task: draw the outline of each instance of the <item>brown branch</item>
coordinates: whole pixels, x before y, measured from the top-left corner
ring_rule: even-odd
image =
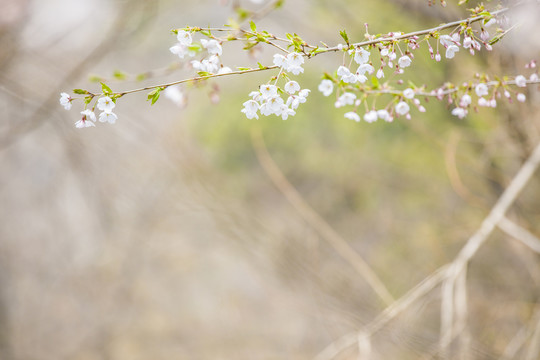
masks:
[[[388,305],[392,303],[394,299],[381,280],[365,260],[317,213],[306,202],[300,194],[288,180],[271,157],[266,147],[261,131],[260,127],[254,126],[251,132],[252,144],[258,160],[262,167],[274,184],[278,189],[298,212],[301,217],[321,235],[324,240],[362,276],[378,296]]]

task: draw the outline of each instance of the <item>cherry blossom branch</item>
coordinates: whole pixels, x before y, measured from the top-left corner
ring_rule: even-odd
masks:
[[[112,93],[119,96],[123,96],[127,94],[138,92],[145,91],[157,88],[167,88],[167,87],[184,83],[191,82],[203,81],[208,79],[226,76],[235,75],[240,75],[253,72],[264,71],[279,68],[276,66],[268,66],[268,67],[248,69],[244,70],[232,71],[227,73],[215,74],[211,74],[203,76],[199,76],[180,80],[162,84],[158,85],[153,85],[125,91]],[[106,95],[106,93],[100,93],[91,95],[98,96]]]
[[[438,31],[457,26],[464,23],[471,24],[479,21],[485,19],[485,16],[475,16],[477,17],[468,18],[456,21],[435,27],[392,37],[386,37],[352,44],[349,46],[357,48],[384,42],[401,40],[410,38],[416,36],[428,34]],[[184,79],[167,83],[158,84],[114,93],[119,96],[159,88],[166,88],[170,86],[184,83],[210,79],[216,77],[228,75],[237,75],[254,72],[274,69],[279,66],[265,66],[265,67],[246,70],[235,71],[222,74],[214,74]],[[217,31],[224,32],[239,31],[244,34],[248,34],[254,36],[258,34],[243,29],[213,28],[187,27],[192,31]],[[321,49],[317,52],[312,53],[307,57],[313,57],[328,52],[343,50],[343,47],[335,46],[325,49]],[[496,16],[501,14],[509,10],[509,8],[505,8],[492,12],[491,15]],[[289,39],[280,38],[270,34],[271,39],[292,43]],[[278,48],[282,51],[288,53],[288,51],[276,44],[273,44],[271,40],[268,40],[267,43]],[[107,93],[90,93],[94,96],[100,96],[107,95]],[[303,47],[316,48],[318,47],[303,43]],[[397,92],[385,91],[383,93],[400,94]],[[245,40],[241,38],[232,38],[226,40]],[[433,96],[430,94],[426,94],[420,93],[420,95],[427,96]]]

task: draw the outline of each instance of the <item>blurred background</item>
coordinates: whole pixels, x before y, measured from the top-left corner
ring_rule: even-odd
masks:
[[[525,103],[501,101],[496,109],[481,109],[462,120],[452,116],[445,102],[429,101],[426,114],[412,109],[412,121],[353,123],[316,89],[324,71],[334,71],[341,62],[341,55],[320,56],[308,62],[298,82],[313,91],[294,117],[284,121],[276,117],[247,120],[240,110],[249,93],[272,75],[267,72],[221,78],[198,86],[183,86],[188,101],[183,109],[163,97],[151,107],[144,93],[123,97],[116,106],[117,122],[80,130],[73,127],[83,107],[77,101],[69,112],[58,104],[59,93],[81,87],[99,93],[98,79],[106,79],[114,91],[182,79],[193,74],[167,49],[176,42],[170,29],[187,26],[221,26],[236,16],[233,5],[253,10],[263,7],[249,1],[99,0],[0,0],[0,360],[93,359],[312,359],[332,341],[371,322],[386,306],[351,264],[343,258],[320,229],[326,228],[364,258],[396,299],[457,255],[540,139],[539,92],[531,86]],[[514,356],[521,358],[538,340],[540,266],[538,255],[500,231],[495,233],[474,258],[468,270],[470,355],[474,359],[499,359],[520,331],[525,335]],[[420,30],[466,16],[466,10],[451,3],[447,8],[412,0],[289,0],[278,10],[257,21],[258,27],[280,35],[296,32],[309,42],[340,43],[339,30],[346,29],[352,41],[363,39],[365,22],[373,33]],[[486,56],[485,50],[473,57],[462,50],[452,61],[433,62],[423,46],[405,77],[430,89],[450,80],[461,84],[477,72],[502,75],[531,74],[523,66],[540,54],[533,21],[514,30]],[[374,336],[374,359],[436,359],[440,320],[440,288],[436,288]],[[507,215],[534,234],[540,234],[540,177],[536,175]],[[270,64],[274,49],[261,47],[247,57],[239,44],[224,44],[223,64],[231,67]],[[272,179],[268,165],[284,177],[280,187]],[[357,349],[349,349],[336,358],[357,359]],[[113,79],[121,71],[126,80]]]

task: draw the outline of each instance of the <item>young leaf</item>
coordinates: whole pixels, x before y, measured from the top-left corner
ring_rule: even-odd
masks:
[[[151,105],[155,104],[155,102],[159,99],[160,95],[160,94],[163,89],[162,87],[156,87],[156,88],[147,94],[147,101],[150,101],[151,99]]]
[[[254,32],[256,32],[256,24],[252,21],[250,21],[250,29]]]
[[[87,90],[79,89],[75,89],[74,88],[73,93],[77,94],[82,95],[88,94],[88,91]]]
[[[100,83],[102,86],[102,92],[105,94],[112,94],[113,92],[110,87],[105,84],[106,83],[101,82]]]
[[[116,69],[113,73],[113,77],[119,80],[125,80],[127,78],[126,74],[121,71],[117,70]]]
[[[348,46],[349,44],[349,39],[347,34],[345,30],[344,30],[340,31],[341,38],[342,37],[345,41]]]

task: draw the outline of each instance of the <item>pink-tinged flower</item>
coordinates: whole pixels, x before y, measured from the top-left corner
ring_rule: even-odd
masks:
[[[517,100],[520,102],[525,102],[526,100],[526,95],[522,93],[518,93],[517,96]]]
[[[105,111],[100,114],[99,119],[100,122],[110,122],[108,123],[113,124],[115,123],[117,119],[117,115],[111,112],[105,112]]]
[[[408,99],[413,99],[415,95],[414,89],[408,88],[403,91],[403,96]]]
[[[73,99],[70,96],[70,95],[64,92],[62,92],[59,101],[62,106],[67,110],[70,110],[72,106],[72,103],[71,103]]]
[[[464,108],[468,106],[472,103],[472,99],[470,95],[466,94],[464,94],[461,98],[460,103],[460,107],[462,107]]]
[[[522,75],[517,75],[515,79],[515,82],[518,87],[526,87],[527,83],[527,82],[526,78]]]
[[[487,85],[483,83],[479,83],[475,88],[475,93],[476,91],[477,96],[481,97],[487,95],[489,93]]]
[[[537,82],[539,79],[538,75],[535,73],[531,74],[531,75],[529,79],[532,82]]]
[[[452,115],[456,116],[461,119],[462,119],[466,116],[468,111],[465,109],[461,107],[457,107],[453,109],[451,113],[452,113]]]
[[[455,45],[451,45],[447,47],[445,56],[450,59],[454,57],[456,52],[457,52],[459,51],[459,47]]]
[[[441,60],[441,56],[439,52],[437,52],[435,56],[435,60],[438,62],[442,61]]]
[[[470,38],[472,37],[466,36],[463,41],[463,47],[466,49],[470,48],[472,44],[472,40],[474,39]]]
[[[441,35],[439,38],[439,42],[445,47],[447,47],[454,44],[454,42],[451,36],[447,35]]]
[[[406,102],[402,101],[395,106],[395,110],[398,115],[404,115],[408,113],[410,109],[409,105]]]
[[[400,68],[405,68],[411,65],[412,61],[410,57],[406,55],[405,55],[401,57],[400,57],[398,61]]]
[[[490,105],[489,102],[489,101],[482,97],[481,96],[478,100],[478,104],[479,106],[488,107]]]
[[[83,128],[95,126],[94,122],[96,121],[96,117],[94,113],[90,110],[87,109],[81,112],[82,116],[83,115],[81,119],[75,123],[76,128]]]
[[[364,49],[364,48],[360,48],[355,50],[354,61],[358,64],[360,65],[365,64],[369,61],[370,52]]]
[[[356,112],[351,111],[344,114],[344,117],[348,119],[353,120],[357,122],[361,122],[359,121],[361,120],[359,116]]]

